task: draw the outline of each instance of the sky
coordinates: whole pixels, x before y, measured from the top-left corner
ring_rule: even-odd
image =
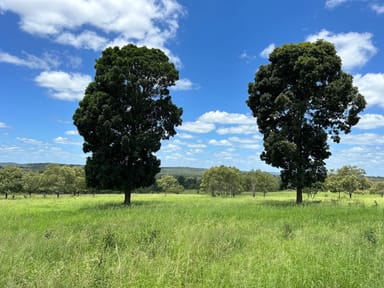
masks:
[[[183,125],[177,128],[178,135],[162,143],[162,149],[155,154],[161,159],[163,167],[191,167],[208,168],[219,165],[234,166],[245,171],[256,169],[273,172],[279,171],[259,160],[263,148],[262,135],[258,132],[256,121],[246,103],[248,86],[260,66],[268,63],[268,55],[275,48],[284,44],[323,39],[334,43],[343,64],[343,70],[354,76],[354,84],[365,97],[368,104],[358,125],[347,135],[343,135],[340,145],[329,142],[332,155],[326,162],[328,169],[337,169],[345,165],[354,165],[364,169],[371,176],[384,176],[384,0],[294,0],[290,1],[218,0],[42,0],[0,0],[0,162],[32,163],[51,162],[67,164],[84,164],[87,156],[82,151],[83,140],[72,123],[72,116],[84,94],[85,87],[93,80],[95,60],[100,57],[103,49],[110,46],[121,46],[131,43],[136,45],[162,49],[179,70],[180,79],[171,91],[174,103],[183,108]]]

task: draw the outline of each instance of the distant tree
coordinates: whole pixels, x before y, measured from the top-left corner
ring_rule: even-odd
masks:
[[[366,103],[364,98],[353,85],[352,76],[341,70],[341,60],[332,44],[320,40],[314,43],[289,44],[275,49],[269,56],[270,64],[261,66],[255,76],[255,81],[249,84],[249,96],[247,103],[257,121],[259,130],[264,136],[264,150],[261,155],[261,159],[272,166],[281,168],[281,179],[284,185],[292,184],[296,189],[296,203],[301,203],[303,188],[308,187],[317,182],[323,182],[327,173],[324,160],[331,155],[327,141],[327,133],[334,142],[339,143],[340,139],[340,132],[349,133],[352,127],[358,123],[359,118],[358,114],[365,108]]]
[[[139,48],[133,45],[128,45],[121,48],[107,48],[96,62],[96,73],[94,81],[89,84],[83,98],[73,116],[74,122],[84,140],[83,151],[93,153],[87,159],[85,170],[88,187],[119,190],[124,191],[125,196],[124,203],[130,205],[132,191],[137,188],[152,185],[155,181],[155,175],[159,172],[160,160],[153,154],[160,149],[161,141],[167,139],[176,134],[175,127],[181,124],[182,109],[173,104],[168,88],[174,85],[178,78],[178,72],[165,54],[157,49]]]
[[[372,185],[371,181],[366,177],[366,173],[363,169],[353,166],[348,165],[341,168],[335,171],[331,171],[326,180],[326,186],[331,192],[335,192],[339,193],[339,199],[340,197],[340,193],[343,192],[348,193],[349,197],[352,198],[353,193],[359,190],[361,191],[368,190]]]
[[[311,198],[314,199],[318,192],[324,191],[326,188],[326,186],[324,182],[314,182],[316,183],[312,183],[312,185],[308,187],[305,187],[303,191]]]
[[[58,198],[60,194],[62,191],[61,190],[64,185],[64,180],[61,174],[61,169],[60,165],[54,164],[50,164],[48,165],[47,165],[42,174],[41,183],[41,188],[46,195],[46,193],[50,194],[53,193],[57,195]]]
[[[241,192],[242,188],[242,179],[240,170],[236,168],[232,167],[228,167],[221,165],[208,169],[203,175],[201,186],[201,190],[211,193],[212,196],[218,196],[216,195],[226,196],[230,195],[233,197]]]
[[[0,191],[4,193],[5,194],[5,198],[7,199],[9,194],[12,193],[17,193],[22,192],[23,186],[23,172],[20,168],[11,166],[9,166],[4,168],[0,168]]]
[[[86,186],[85,173],[84,168],[80,167],[82,168],[75,167],[77,168],[74,168],[75,177],[74,184],[74,188],[73,192],[75,197],[76,193],[78,195],[80,195],[80,193],[86,191]]]
[[[265,198],[266,193],[268,192],[277,191],[279,187],[279,183],[277,177],[276,177],[269,173],[261,171],[262,170],[253,170],[251,171],[246,173],[245,176],[245,180],[247,188],[247,190],[251,191],[254,198],[256,196],[256,192],[262,192]]]
[[[380,197],[384,197],[384,181],[379,181],[381,182],[377,182],[373,184],[370,190],[370,193],[373,194],[378,194],[382,196]]]
[[[157,185],[163,192],[168,193],[173,193],[177,194],[181,193],[184,189],[184,187],[183,186],[179,184],[178,180],[173,176],[169,175],[165,175],[158,179],[157,181]]]
[[[31,198],[32,193],[36,193],[40,192],[41,186],[41,175],[42,173],[38,171],[27,171],[23,173],[23,189]]]

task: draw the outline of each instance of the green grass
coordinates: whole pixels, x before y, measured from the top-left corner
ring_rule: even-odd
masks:
[[[300,207],[294,204],[294,193],[269,193],[266,198],[245,196],[234,198],[215,198],[205,195],[133,195],[131,208],[121,205],[123,195],[106,195],[56,198],[52,196],[45,199],[36,196],[31,199],[0,200],[0,287],[384,287],[384,201],[380,197],[358,196],[351,200],[344,198],[336,201],[336,195],[320,195],[313,201],[306,200]]]

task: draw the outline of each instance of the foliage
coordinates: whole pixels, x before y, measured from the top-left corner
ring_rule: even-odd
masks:
[[[255,81],[249,84],[249,96],[247,103],[257,121],[259,130],[264,136],[264,150],[261,155],[261,159],[272,166],[281,168],[281,179],[285,185],[292,184],[297,190],[296,203],[302,203],[302,191],[304,187],[310,187],[312,183],[324,181],[326,175],[325,160],[331,155],[327,141],[327,133],[336,144],[340,141],[340,132],[349,133],[352,127],[358,123],[359,118],[358,114],[365,108],[366,103],[363,97],[353,85],[352,76],[341,70],[341,60],[332,44],[320,40],[314,43],[287,44],[275,49],[269,56],[270,64],[261,66],[255,76]]]
[[[372,186],[372,182],[367,178],[364,170],[355,166],[349,166],[344,166],[336,171],[331,171],[326,180],[326,186],[328,190],[335,193],[339,193],[339,198],[341,192],[347,192],[351,199],[353,194],[358,191],[363,191],[368,189]]]
[[[26,193],[32,196],[32,193],[41,193],[48,194],[55,193],[58,198],[60,194],[68,194],[73,193],[73,195],[79,195],[80,192],[86,192],[84,169],[79,166],[74,166],[53,164],[45,165],[44,171],[24,170],[18,167],[9,166],[5,168],[0,168],[0,187],[1,191],[7,194],[10,193]]]
[[[17,193],[21,191],[22,191],[23,186],[22,181],[22,175],[23,177],[22,170],[19,168],[10,166],[5,168],[0,168],[0,191],[5,194],[5,198],[8,198],[8,194],[11,193]]]
[[[161,190],[162,191],[166,193],[173,193],[177,194],[181,193],[184,189],[184,187],[183,186],[179,184],[178,180],[173,176],[169,175],[166,175],[157,180],[157,185]]]
[[[279,188],[279,182],[277,178],[271,174],[260,170],[253,170],[251,171],[246,173],[245,176],[245,185],[247,190],[252,192],[253,197],[255,197],[257,191],[258,192],[262,192],[265,198],[266,193],[268,192],[277,191]]]
[[[383,196],[384,198],[384,181],[380,181],[380,182],[373,183],[373,184],[370,190],[370,193],[375,194],[380,194],[382,198]]]
[[[87,186],[96,188],[121,190],[125,192],[125,203],[129,205],[131,191],[142,186],[148,186],[154,183],[156,174],[160,171],[160,161],[154,154],[161,147],[161,140],[168,139],[176,134],[175,127],[181,124],[182,109],[173,104],[168,88],[174,85],[178,78],[178,72],[175,67],[161,50],[135,46],[130,44],[121,48],[117,47],[105,49],[95,65],[96,73],[94,80],[87,87],[83,100],[79,103],[79,107],[75,112],[73,118],[80,134],[84,139],[83,149],[85,153],[91,152],[93,156],[87,157],[86,170]]]
[[[177,175],[179,176],[175,176],[175,177],[180,184],[181,185],[185,188],[183,189],[189,189],[189,190],[193,189],[197,190],[200,188],[202,177],[197,176],[191,177],[186,177],[182,175]]]
[[[243,188],[242,185],[242,179],[240,170],[234,167],[229,167],[223,165],[219,166],[216,166],[209,169],[204,173],[201,185],[201,190],[210,193],[213,197],[218,195],[223,196],[227,196],[229,195],[233,197],[241,192]]]

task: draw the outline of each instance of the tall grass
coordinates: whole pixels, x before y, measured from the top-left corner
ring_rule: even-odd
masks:
[[[42,199],[38,198],[0,201],[0,287],[384,287],[384,279],[382,259],[384,259],[384,203],[381,199],[365,198],[339,201],[323,198],[321,203],[307,201],[301,206],[295,205],[291,194],[280,193],[262,197],[213,198],[203,195],[134,195],[132,207],[121,206],[122,196],[109,195],[54,198]]]

